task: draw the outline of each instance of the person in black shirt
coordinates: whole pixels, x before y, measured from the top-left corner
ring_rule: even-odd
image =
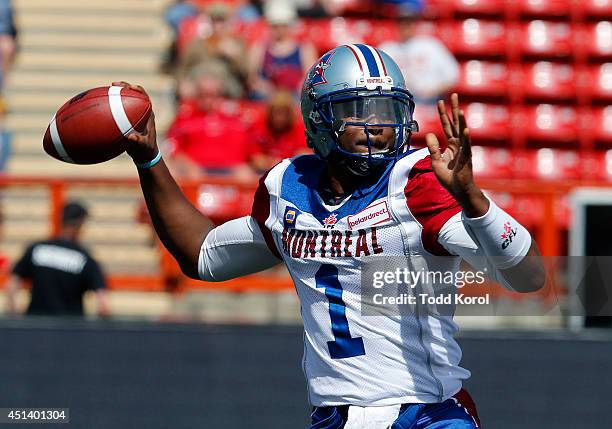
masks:
[[[7,292],[9,313],[16,313],[15,294],[21,282],[31,281],[31,300],[27,310],[28,315],[68,315],[83,316],[83,297],[86,291],[94,291],[97,298],[98,313],[102,316],[108,316],[108,307],[105,293],[106,283],[100,266],[77,241],[88,214],[87,210],[78,202],[70,202],[63,207],[61,231],[56,238],[31,244],[13,267],[11,280]]]

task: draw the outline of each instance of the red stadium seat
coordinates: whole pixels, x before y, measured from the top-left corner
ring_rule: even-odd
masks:
[[[612,149],[605,151],[593,151],[585,153],[581,156],[582,170],[582,177],[586,180],[592,180],[608,182],[612,182]]]
[[[373,27],[370,32],[366,36],[365,42],[371,45],[376,46],[388,41],[397,41],[399,38],[399,34],[398,27],[395,21],[387,20],[380,20],[378,21],[372,21]]]
[[[508,66],[504,63],[495,63],[476,60],[472,60],[461,64],[460,79],[455,90],[462,95],[480,97],[506,97],[509,91],[510,73]]]
[[[604,59],[612,59],[612,22],[608,21],[600,21],[598,23],[586,26],[582,32],[577,33],[580,38],[580,48],[589,58]]]
[[[583,15],[590,17],[594,17],[609,18],[612,14],[612,0],[581,0],[577,2],[580,9]]]
[[[524,56],[542,58],[564,58],[572,55],[574,47],[573,33],[572,28],[569,24],[561,22],[555,22],[535,20],[520,26],[520,36],[513,46]]]
[[[545,180],[579,180],[582,174],[582,165],[577,151],[545,148],[536,150],[518,151],[514,153],[515,164],[514,165],[519,177],[532,179]]]
[[[597,142],[599,145],[608,146],[608,147],[612,145],[612,105],[600,108],[595,108],[589,113],[585,114],[583,121],[585,124],[585,132],[589,134],[589,138],[593,141]]]
[[[538,17],[562,17],[568,15],[572,8],[573,2],[570,0],[515,0],[510,2],[511,13],[523,16]]]
[[[495,143],[504,142],[508,140],[512,133],[512,118],[508,106],[477,103],[470,103],[464,108],[467,122],[470,129],[472,138],[475,142],[481,143]]]
[[[524,133],[524,137],[529,141],[547,145],[554,144],[564,144],[576,143],[579,139],[579,127],[580,123],[576,109],[569,106],[556,106],[548,104],[541,104],[539,105],[526,107],[523,113],[522,126],[517,128],[517,132]]]
[[[508,149],[500,148],[490,148],[478,146],[472,146],[472,152],[473,170],[476,177],[483,178],[488,178],[509,179],[513,177],[514,169],[512,154]]]
[[[354,31],[360,27],[352,24],[356,21],[340,17],[329,19],[312,19],[304,22],[304,31],[303,38],[314,44],[319,53],[323,53],[328,51],[341,44],[354,43],[364,43],[367,35],[364,31],[364,34]]]
[[[508,40],[506,27],[503,23],[494,21],[487,21],[475,19],[467,19],[450,25],[443,33],[443,37],[445,42],[455,54],[467,57],[471,59],[496,57],[505,56]]]
[[[195,39],[210,33],[212,26],[210,19],[204,15],[197,15],[199,16],[190,17],[182,20],[178,30],[177,41],[177,48],[179,53],[184,51],[191,42]]]
[[[451,15],[452,11],[452,4],[453,0],[428,0],[424,2],[424,8],[422,13],[423,17],[428,19],[439,18],[447,18]]]
[[[612,63],[605,63],[600,65],[590,67],[582,73],[580,81],[581,89],[582,92],[586,93],[587,97],[592,100],[605,101],[609,102],[612,101]]]
[[[452,6],[457,14],[469,14],[470,16],[485,15],[500,15],[504,13],[506,8],[506,0],[452,0]]]
[[[269,26],[265,20],[261,19],[251,22],[242,22],[236,23],[235,33],[239,35],[249,46],[256,42],[260,42],[268,39],[270,32]],[[296,32],[299,35],[303,25],[302,21],[298,21]]]
[[[415,109],[414,118],[419,123],[419,132],[413,135],[413,141],[416,146],[423,146],[425,142],[425,135],[431,132],[435,133],[440,138],[444,135],[441,127],[438,113],[435,105],[428,105],[418,104]]]
[[[538,63],[523,66],[520,81],[515,90],[522,91],[524,95],[528,98],[546,101],[551,101],[570,100],[576,97],[576,74],[572,65],[547,62],[536,62]]]

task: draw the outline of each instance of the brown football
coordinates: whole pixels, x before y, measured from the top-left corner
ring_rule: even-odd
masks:
[[[145,128],[152,109],[151,101],[146,95],[134,90],[118,86],[93,88],[77,95],[65,103],[53,117],[44,135],[43,144],[44,149],[48,154],[57,159],[65,162],[77,164],[91,164],[100,163],[114,158],[125,151],[129,142],[125,137],[134,130],[142,132]]]

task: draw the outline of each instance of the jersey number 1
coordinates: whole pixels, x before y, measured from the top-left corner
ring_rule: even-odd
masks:
[[[332,359],[339,359],[365,355],[365,350],[362,337],[351,338],[346,313],[346,306],[342,299],[342,294],[343,290],[338,279],[338,270],[335,265],[323,264],[316,273],[315,278],[317,288],[324,288],[325,294],[329,301],[329,309],[331,320],[331,326],[334,337],[334,341],[328,341],[328,347],[330,355]]]

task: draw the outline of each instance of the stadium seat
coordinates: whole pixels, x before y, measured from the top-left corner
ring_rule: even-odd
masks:
[[[582,179],[606,182],[612,182],[612,149],[604,151],[590,151],[581,155],[582,171]]]
[[[513,177],[514,171],[512,152],[507,149],[501,148],[490,148],[479,146],[472,146],[472,158],[474,175],[478,178],[509,179]]]
[[[580,158],[577,151],[546,148],[535,150],[515,151],[514,156],[516,170],[521,178],[529,179],[548,180],[579,180],[582,174]]]
[[[415,109],[414,118],[419,123],[419,132],[413,135],[413,141],[415,146],[423,146],[425,141],[425,135],[431,131],[440,137],[444,135],[441,127],[438,113],[435,105],[428,105],[418,104]]]
[[[506,27],[503,23],[494,21],[489,21],[474,19],[467,19],[449,25],[443,33],[443,37],[445,42],[456,55],[467,57],[472,59],[498,57],[505,56],[508,40]]]
[[[197,38],[209,34],[212,29],[210,19],[203,15],[199,15],[184,19],[180,24],[177,37],[177,48],[179,52],[183,52],[192,41]]]
[[[581,0],[577,2],[580,11],[582,15],[589,17],[593,17],[608,18],[612,16],[612,0]]]
[[[472,16],[476,16],[485,15],[490,16],[497,15],[501,15],[505,12],[506,6],[506,0],[452,0],[452,7],[457,14],[464,14]]]
[[[235,186],[206,184],[201,186],[198,190],[198,198],[197,203],[199,210],[216,223],[223,223],[230,219],[242,216],[246,213],[249,213],[252,204],[252,192],[248,192]],[[249,205],[249,198],[251,201]]]
[[[453,10],[452,7],[452,2],[455,0],[428,0],[424,2],[424,8],[422,14],[424,18],[428,19],[432,19],[447,18],[451,16]]]
[[[508,95],[510,83],[510,72],[508,66],[504,63],[496,63],[476,60],[472,60],[461,64],[460,78],[455,90],[463,96],[484,97],[505,97]]]
[[[372,2],[359,0],[342,0],[340,1],[336,0],[332,2],[337,9],[339,15],[347,16],[352,15],[360,15],[369,14],[373,13]]]
[[[563,17],[568,16],[574,3],[570,0],[514,0],[516,1],[509,1],[511,14],[517,16],[515,15],[534,17]]]
[[[506,142],[512,134],[512,117],[510,113],[510,109],[506,106],[480,103],[470,103],[465,108],[465,112],[467,123],[470,129],[472,138],[475,142],[482,144]]]
[[[521,79],[517,80],[516,91],[522,92],[525,97],[542,101],[555,101],[570,100],[576,98],[576,74],[572,65],[566,64],[554,63],[541,61],[533,64],[523,65],[521,72]]]
[[[240,22],[236,23],[235,31],[248,45],[265,40],[269,37],[269,27],[266,21],[261,19],[251,22]],[[304,22],[298,21],[296,31],[299,37],[304,26]]]
[[[574,44],[572,27],[569,24],[561,22],[554,22],[538,20],[533,21],[520,25],[518,39],[513,46],[522,55],[528,57],[532,57],[545,59],[550,58],[565,58],[571,56],[573,52]]]
[[[350,43],[364,43],[367,36],[366,32],[362,33],[355,31],[361,27],[354,25],[355,20],[340,17],[336,17],[331,19],[310,19],[304,21],[304,29],[303,38],[313,43],[315,47],[320,54],[332,49],[338,45]],[[365,27],[361,26],[362,30],[367,31]]]
[[[601,21],[591,25],[587,25],[581,32],[576,33],[580,41],[580,50],[588,57],[592,59],[612,59],[612,22],[608,21]]]
[[[523,133],[527,141],[541,144],[552,145],[550,144],[564,145],[572,143],[577,143],[579,139],[579,129],[580,123],[576,109],[569,106],[558,106],[547,104],[541,104],[536,106],[529,106],[524,109],[522,115],[522,120],[523,126],[517,128],[517,132]]]
[[[595,66],[592,66],[582,72],[580,78],[581,91],[591,100],[611,102],[612,100],[612,63],[606,63]]]
[[[584,123],[584,129],[585,137],[590,141],[594,141],[599,146],[612,146],[612,105],[599,108],[594,108],[589,112],[585,112],[580,120]]]
[[[366,35],[365,40],[369,45],[377,46],[385,42],[390,41],[397,41],[399,37],[398,27],[395,21],[389,20],[378,20],[376,21],[370,21],[373,26],[370,31]]]

